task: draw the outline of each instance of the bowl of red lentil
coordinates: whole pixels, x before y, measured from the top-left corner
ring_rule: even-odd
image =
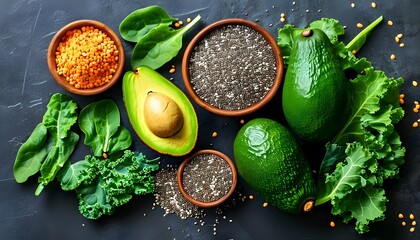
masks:
[[[284,69],[282,55],[276,41],[266,29],[254,22],[237,18],[233,18],[214,22],[203,29],[194,37],[186,48],[182,61],[182,77],[188,93],[198,105],[212,113],[225,116],[241,116],[249,114],[261,108],[273,98],[281,84]]]
[[[121,41],[116,33],[108,26],[100,22],[93,20],[78,20],[68,24],[59,30],[53,38],[49,46],[47,56],[48,66],[52,75],[58,84],[66,90],[72,93],[80,95],[94,95],[105,91],[113,86],[119,79],[123,71],[125,56],[123,47]]]
[[[232,160],[222,152],[210,149],[207,149],[198,151],[183,161],[178,168],[177,177],[177,184],[182,195],[190,202],[199,207],[206,208],[214,207],[219,205],[226,201],[231,196],[235,190],[237,182],[237,173],[236,168]]]

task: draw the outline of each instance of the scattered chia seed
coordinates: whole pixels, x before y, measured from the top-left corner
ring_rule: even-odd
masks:
[[[207,103],[221,109],[228,110],[239,110],[250,106],[261,100],[267,93],[273,84],[276,73],[276,62],[275,57],[271,48],[262,35],[255,30],[245,25],[226,25],[210,33],[197,44],[191,55],[189,66],[189,72],[192,85],[198,96]],[[254,21],[258,22],[258,18]]]
[[[177,183],[176,177],[177,173],[176,169],[171,169],[167,170],[165,169],[160,171],[156,174],[155,181],[155,201],[159,206],[165,210],[165,214],[174,213],[178,215],[181,219],[185,219],[189,217],[194,217],[198,218],[204,216],[204,211],[186,200],[179,190]]]
[[[231,187],[233,178],[232,175],[232,171],[228,163],[222,158],[215,154],[200,154],[192,159],[185,167],[182,178],[184,189],[190,196],[196,200],[204,202],[210,202],[218,200],[227,194]]]

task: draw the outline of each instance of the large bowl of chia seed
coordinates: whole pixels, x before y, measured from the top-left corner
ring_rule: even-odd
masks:
[[[280,86],[284,71],[282,55],[276,41],[268,31],[256,23],[243,19],[233,18],[219,21],[209,25],[198,33],[187,46],[182,61],[182,75],[186,89],[194,101],[203,108],[215,114],[226,116],[241,116],[249,114],[261,108],[273,98]]]

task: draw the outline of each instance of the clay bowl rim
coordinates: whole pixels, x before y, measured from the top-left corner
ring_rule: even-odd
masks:
[[[207,110],[218,115],[234,117],[237,116],[243,116],[252,113],[266,105],[276,94],[281,84],[284,73],[283,57],[280,49],[275,39],[266,29],[254,22],[239,18],[229,18],[212,23],[200,31],[191,41],[186,48],[182,61],[182,77],[187,91],[191,97],[198,105]],[[246,108],[237,110],[225,110],[211,105],[200,98],[193,88],[189,74],[189,61],[192,53],[195,47],[206,35],[215,30],[226,25],[245,25],[255,30],[262,35],[271,48],[275,57],[277,72],[272,86],[265,96],[259,101]]]
[[[117,34],[108,26],[101,22],[94,20],[86,19],[82,19],[71,22],[64,26],[55,34],[50,43],[48,48],[47,57],[48,67],[50,72],[57,83],[63,88],[69,92],[79,95],[88,96],[98,94],[107,90],[113,86],[118,81],[122,74],[124,68],[125,56],[124,49],[121,41]],[[89,89],[78,89],[72,86],[67,82],[63,76],[58,75],[57,70],[56,72],[55,54],[58,45],[61,41],[62,37],[69,31],[83,27],[84,26],[92,26],[100,30],[108,35],[114,42],[119,52],[118,58],[118,63],[116,71],[113,76],[108,83],[102,86]]]
[[[190,202],[199,207],[206,208],[214,207],[219,205],[228,199],[232,195],[235,190],[237,184],[238,176],[236,168],[232,160],[228,156],[221,152],[216,150],[208,149],[200,150],[196,152],[192,155],[187,158],[182,162],[178,168],[177,177],[177,181],[178,187],[182,195]],[[227,194],[217,200],[210,202],[205,202],[199,201],[193,198],[184,190],[182,182],[183,174],[184,170],[186,166],[191,160],[197,156],[204,154],[214,154],[220,157],[229,164],[232,172],[232,184]]]

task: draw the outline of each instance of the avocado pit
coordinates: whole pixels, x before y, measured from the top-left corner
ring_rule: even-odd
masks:
[[[183,115],[181,110],[177,103],[172,99],[164,94],[156,92],[150,91],[147,95],[144,104],[144,116],[146,124],[150,131],[155,135],[161,138],[168,138],[173,136],[177,134],[181,129],[183,125],[184,121]]]

